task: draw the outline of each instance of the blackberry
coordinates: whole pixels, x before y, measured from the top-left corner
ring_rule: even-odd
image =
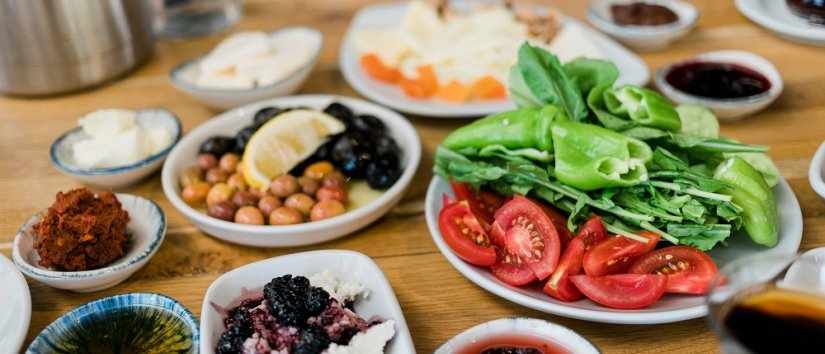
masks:
[[[330,346],[330,340],[326,332],[323,328],[316,326],[310,326],[302,331],[298,340],[293,349],[293,354],[320,354]]]
[[[226,331],[222,333],[219,339],[216,351],[217,354],[238,354],[242,353],[242,347],[245,340],[250,337],[252,333],[249,328],[238,326],[230,326]]]
[[[264,296],[267,301],[271,314],[281,324],[300,328],[305,326],[308,318],[320,314],[324,309],[329,300],[329,296],[323,289],[311,287],[307,278],[300,276],[285,275],[280,277],[275,278],[264,287]]]
[[[494,348],[484,350],[481,354],[542,354],[542,351],[534,348],[512,347],[500,347]]]

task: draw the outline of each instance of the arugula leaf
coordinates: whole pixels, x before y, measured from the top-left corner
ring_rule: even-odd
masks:
[[[582,121],[587,117],[588,112],[579,90],[566,74],[561,64],[556,56],[543,49],[531,45],[526,42],[520,47],[518,54],[518,66],[523,82],[536,100],[544,104],[551,104],[556,105],[564,110],[569,118],[576,121]],[[523,92],[518,92],[523,95]]]
[[[577,58],[563,65],[563,69],[570,79],[576,84],[583,96],[586,96],[595,86],[606,85],[611,86],[615,83],[619,76],[619,71],[615,64],[609,61],[605,60],[585,58]]]
[[[509,71],[508,82],[508,88],[510,99],[515,103],[518,108],[535,108],[542,107],[544,104],[537,98],[533,94],[525,82],[520,69],[517,64],[511,67]]]

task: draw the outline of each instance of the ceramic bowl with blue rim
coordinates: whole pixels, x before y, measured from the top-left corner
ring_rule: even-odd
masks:
[[[156,108],[137,110],[136,124],[142,127],[160,127],[168,131],[172,137],[171,143],[155,154],[134,163],[122,166],[102,168],[85,168],[77,165],[74,159],[72,147],[76,142],[89,138],[81,127],[77,127],[63,134],[52,143],[50,150],[50,159],[54,167],[62,173],[88,185],[107,188],[122,188],[136,183],[159,169],[169,153],[182,136],[182,128],[180,120],[170,111]]]
[[[75,353],[79,354],[138,353],[197,353],[199,346],[199,330],[197,320],[188,309],[174,299],[161,294],[145,293],[130,293],[103,298],[78,307],[59,318],[48,326],[36,337],[27,350],[26,354]]]
[[[55,288],[81,292],[92,292],[112,287],[122,282],[144,266],[158,250],[164,241],[167,227],[165,213],[155,202],[141,197],[117,192],[116,196],[122,207],[129,214],[130,220],[127,226],[127,232],[130,237],[125,255],[106,267],[84,271],[61,271],[49,269],[39,265],[40,258],[34,247],[34,233],[33,226],[40,221],[46,210],[37,213],[24,223],[18,231],[13,244],[12,257],[13,261],[20,271],[28,277]]]

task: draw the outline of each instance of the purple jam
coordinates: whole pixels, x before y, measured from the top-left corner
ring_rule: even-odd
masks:
[[[665,80],[672,86],[681,91],[697,96],[716,99],[731,99],[744,98],[761,94],[767,92],[771,87],[771,82],[762,74],[752,69],[737,64],[713,62],[698,61],[675,65],[666,75]]]

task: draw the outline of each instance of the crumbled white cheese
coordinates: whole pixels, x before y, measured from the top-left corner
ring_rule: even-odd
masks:
[[[388,320],[382,323],[372,326],[367,331],[356,334],[345,347],[332,343],[329,348],[325,351],[325,354],[383,354],[385,345],[395,334],[394,320]]]
[[[365,299],[368,295],[368,290],[365,289],[364,285],[353,281],[341,281],[334,276],[328,269],[309,277],[310,284],[313,286],[322,288],[334,298],[342,303],[353,301],[361,294]]]
[[[590,37],[580,25],[568,24],[561,28],[560,32],[557,34],[549,45],[549,51],[558,56],[559,60],[564,63],[580,57],[599,59],[603,59],[605,56],[593,41],[583,40]]]
[[[105,109],[90,113],[80,119],[78,123],[88,138],[76,142],[71,146],[75,165],[84,168],[100,168],[122,166],[137,162],[160,151],[172,142],[171,133],[162,127],[149,128],[138,125],[136,121],[137,113],[131,110],[119,109]]]

